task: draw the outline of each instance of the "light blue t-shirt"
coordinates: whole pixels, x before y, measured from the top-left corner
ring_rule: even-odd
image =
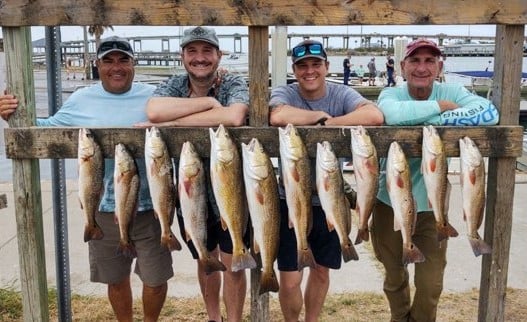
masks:
[[[432,92],[428,100],[414,100],[409,94],[406,83],[400,87],[385,88],[379,95],[378,104],[384,115],[385,123],[389,125],[411,126],[416,125],[461,126],[494,125],[499,122],[499,111],[490,101],[480,96],[470,93],[462,84],[454,83],[434,83]],[[411,173],[413,195],[417,203],[417,212],[432,211],[428,205],[427,192],[421,172],[421,158],[409,158],[408,161]],[[386,158],[380,158],[380,167],[379,189],[377,198],[387,205],[392,205],[386,188]],[[459,105],[459,108],[441,113],[437,100],[447,100],[452,101]]]
[[[37,119],[37,126],[52,126],[95,127],[129,127],[136,123],[147,121],[145,110],[146,103],[156,88],[152,85],[134,82],[128,92],[121,94],[113,94],[104,90],[101,83],[75,91],[64,103],[60,110],[54,115],[45,119]],[[105,159],[104,194],[98,209],[103,212],[114,212],[115,207],[113,174],[114,170],[114,159]],[[136,159],[140,180],[140,188],[138,204],[138,211],[144,211],[153,209],[148,186],[144,159]]]

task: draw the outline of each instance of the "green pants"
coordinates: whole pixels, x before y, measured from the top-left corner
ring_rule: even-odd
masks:
[[[437,232],[433,212],[418,212],[415,232],[412,238],[414,244],[419,248],[426,258],[425,262],[415,264],[415,275],[414,279],[415,289],[413,303],[410,298],[409,274],[406,266],[402,262],[402,237],[400,231],[394,231],[394,222],[393,210],[390,206],[378,201],[373,211],[372,222],[370,229],[372,244],[376,257],[384,266],[386,272],[383,288],[389,302],[391,313],[391,320],[396,321],[415,321],[424,322],[436,320],[437,305],[443,286],[443,276],[446,263],[446,254],[447,244],[446,240],[439,243],[437,239]]]

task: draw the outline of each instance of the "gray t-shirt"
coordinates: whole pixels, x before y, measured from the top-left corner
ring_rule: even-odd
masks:
[[[301,97],[298,84],[296,83],[278,87],[272,90],[271,96],[269,104],[272,108],[285,104],[299,108],[310,110],[317,110],[324,111],[334,117],[345,115],[353,111],[359,106],[369,101],[354,89],[344,85],[326,82],[326,95],[320,99],[316,100],[308,100]],[[311,171],[311,177],[313,185],[315,184],[315,172],[316,160],[312,158],[310,163]],[[285,199],[285,192],[280,175],[279,191],[281,199]],[[317,195],[313,195],[312,204],[316,206],[321,205]],[[279,162],[279,169],[281,175],[281,163]]]
[[[324,111],[334,117],[341,116],[354,111],[356,107],[368,101],[364,97],[352,88],[339,84],[326,82],[326,95],[320,99],[314,100],[308,100],[301,97],[298,83],[281,86],[272,90],[269,106],[273,107],[285,104],[308,110],[317,110]]]

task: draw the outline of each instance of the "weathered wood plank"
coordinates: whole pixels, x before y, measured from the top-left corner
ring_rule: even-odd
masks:
[[[27,128],[6,128],[4,132],[6,147],[6,156],[13,159],[22,158],[77,158],[78,128],[54,128],[31,127]],[[475,141],[484,156],[495,157],[517,157],[522,155],[522,144],[523,128],[519,126],[489,126],[487,127],[436,127],[445,142],[446,153],[450,156],[459,156],[458,140],[464,136],[469,136]],[[421,152],[422,127],[399,127],[382,126],[367,128],[378,151],[379,156],[386,156],[390,143],[396,139],[402,146],[408,156],[419,156]],[[145,129],[136,128],[93,128],[94,134],[102,146],[104,155],[109,158],[113,157],[115,144],[120,143],[127,145],[135,157],[143,157]],[[305,142],[311,157],[316,157],[316,143],[326,140],[332,143],[337,155],[344,157],[351,157],[349,127],[327,127],[313,126],[311,127],[299,127],[299,131]],[[178,158],[183,141],[192,140],[198,153],[204,157],[208,157],[210,144],[208,128],[161,128],[167,143],[170,155]],[[254,137],[259,138],[271,157],[279,156],[278,131],[276,127],[239,127],[229,129],[232,137],[239,143],[247,143]]]
[[[249,85],[251,102],[250,103],[251,110],[249,114],[249,125],[254,126],[267,126],[269,110],[268,104],[269,94],[268,85],[269,43],[268,39],[269,31],[269,27],[249,27],[249,56]]]
[[[527,7],[524,0],[495,1],[491,0],[447,0],[430,2],[429,0],[401,0],[397,1],[381,0],[377,1],[331,0],[292,2],[279,0],[243,1],[221,0],[210,1],[122,0],[92,0],[78,1],[36,0],[6,0],[0,7],[0,26],[59,25],[231,25],[259,26],[284,25],[307,25],[400,24],[404,25],[415,24],[527,24]]]
[[[40,176],[38,159],[19,159],[13,161],[13,190],[15,213],[17,228],[17,236],[20,266],[20,278],[24,317],[24,321],[49,321],[48,295],[46,273],[41,197]],[[2,28],[6,53],[7,79],[8,91],[16,96],[20,102],[16,112],[9,120],[9,124],[13,129],[19,126],[30,126],[34,124],[35,104],[33,75],[31,59],[32,58],[30,28],[26,27],[19,27],[15,28]]]
[[[1,194],[0,197],[0,209],[6,208],[7,206],[7,198],[6,194]]]
[[[494,248],[492,254],[483,257],[480,290],[478,321],[504,321],[505,299],[507,284],[510,245],[512,229],[512,208],[515,185],[515,158],[489,158],[486,211],[484,239]],[[493,81],[494,96],[493,101],[495,105],[503,107],[500,113],[500,125],[518,125],[519,102],[521,66],[523,40],[525,29],[524,25],[518,26],[498,26],[496,36],[495,73]]]

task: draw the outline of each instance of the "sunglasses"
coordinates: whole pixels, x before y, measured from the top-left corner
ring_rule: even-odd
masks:
[[[107,42],[102,44],[99,49],[98,52],[104,52],[113,49],[117,49],[122,50],[128,52],[132,52],[132,50],[130,44],[122,42],[112,41],[114,42]]]
[[[325,56],[325,53],[323,48],[321,44],[311,44],[307,45],[303,45],[295,47],[294,47],[292,52],[293,56],[299,58],[304,56],[309,53],[309,54],[316,55],[321,55]]]

